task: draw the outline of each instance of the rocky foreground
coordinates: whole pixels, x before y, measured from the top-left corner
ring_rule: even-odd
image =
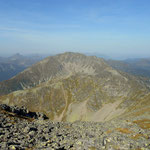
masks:
[[[120,119],[107,122],[103,123],[83,122],[76,122],[72,123],[62,122],[53,122],[49,120],[46,116],[40,113],[30,112],[26,108],[10,107],[6,105],[0,105],[0,149],[3,150],[39,150],[37,149],[46,150],[99,150],[103,149],[110,150],[129,150],[127,149],[136,150],[150,150],[150,119],[136,119],[132,121],[124,120]]]

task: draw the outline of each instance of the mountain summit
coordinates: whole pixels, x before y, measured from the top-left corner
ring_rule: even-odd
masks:
[[[76,53],[66,52],[68,53],[60,54],[55,56],[51,56],[43,60],[29,68],[22,72],[18,74],[18,75],[7,81],[5,81],[0,84],[0,94],[7,94],[14,91],[19,90],[25,89],[31,87],[33,87],[41,83],[49,80],[52,78],[61,78],[77,74],[96,75],[105,73],[105,68],[107,68],[111,69],[104,61],[104,60],[99,58],[90,56],[86,56],[82,54]],[[16,82],[15,83],[15,84],[12,83]]]
[[[51,56],[35,64],[29,68],[9,80],[0,83],[0,92],[1,96],[0,101],[7,104],[11,105],[26,106],[29,110],[33,111],[37,111],[45,113],[51,120],[58,121],[74,121],[78,120],[87,121],[106,121],[132,111],[139,102],[144,96],[148,95],[149,91],[146,86],[142,83],[135,77],[122,72],[120,72],[114,69],[107,64],[104,59],[98,58],[94,56],[86,56],[79,53],[74,53],[69,52],[61,54],[55,56]]]

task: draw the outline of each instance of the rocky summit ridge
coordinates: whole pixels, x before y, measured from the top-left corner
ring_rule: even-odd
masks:
[[[11,92],[18,90],[20,90],[33,87],[40,84],[41,83],[51,80],[53,78],[61,78],[69,76],[73,74],[78,74],[76,73],[83,74],[93,75],[98,74],[98,73],[101,68],[102,73],[104,71],[102,70],[104,66],[109,66],[103,61],[105,60],[94,57],[88,57],[84,55],[79,53],[75,53],[67,52],[68,53],[60,54],[55,56],[51,56],[35,64],[11,79],[10,80],[1,82],[0,87],[0,93],[1,95],[10,93]]]

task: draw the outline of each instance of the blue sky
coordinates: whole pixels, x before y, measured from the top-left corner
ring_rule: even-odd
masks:
[[[0,0],[0,54],[12,54],[17,52],[25,54],[30,53],[57,53],[67,51],[72,51],[86,53],[99,53],[114,57],[150,57],[150,1],[148,0]]]

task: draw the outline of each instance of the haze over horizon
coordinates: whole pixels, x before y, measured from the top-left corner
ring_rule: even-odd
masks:
[[[1,16],[0,25],[0,55],[10,55],[15,53],[28,54],[36,53],[47,54],[61,53],[68,51],[105,55],[114,58],[121,58],[150,57],[150,45],[149,41],[150,37],[150,19],[149,17],[150,11],[149,7],[150,3],[148,0],[128,0],[124,1],[114,0],[109,1],[101,0],[96,0],[92,1],[88,0],[62,0],[64,1],[56,0],[43,1],[41,0],[28,0],[24,1],[14,0],[13,1],[7,0],[0,0],[0,18]]]

